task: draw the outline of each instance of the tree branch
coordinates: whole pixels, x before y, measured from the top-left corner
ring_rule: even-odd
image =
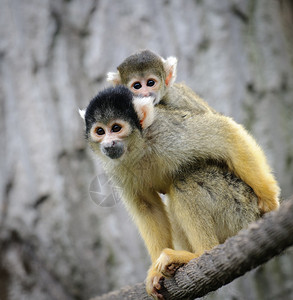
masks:
[[[174,278],[166,280],[165,278],[161,292],[165,299],[194,299],[200,297],[225,285],[256,267],[266,262],[293,244],[293,197],[292,200],[284,201],[279,211],[272,212],[264,216],[263,218],[252,224],[247,229],[240,231],[237,235],[226,240],[225,243],[218,246],[198,258],[193,260],[177,271]],[[127,287],[117,291],[92,299],[93,300],[137,299],[153,299],[146,295],[145,286],[142,282],[131,287]]]

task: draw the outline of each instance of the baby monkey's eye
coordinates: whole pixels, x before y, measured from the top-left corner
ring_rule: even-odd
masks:
[[[96,129],[96,133],[99,135],[104,135],[105,133],[104,129],[100,127],[99,127]]]
[[[156,80],[150,79],[147,81],[147,86],[151,87],[155,85],[156,82],[154,81]]]
[[[122,128],[120,125],[116,124],[115,123],[112,127],[112,130],[110,131],[115,132],[119,132]]]
[[[133,88],[137,90],[141,88],[142,86],[140,82],[136,82],[132,85],[133,87]]]

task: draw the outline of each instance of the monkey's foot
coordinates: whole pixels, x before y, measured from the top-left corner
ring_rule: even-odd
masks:
[[[258,207],[261,213],[266,213],[271,211],[276,210],[279,208],[279,203],[278,199],[275,198],[271,199],[267,200],[269,199],[258,198]]]
[[[167,248],[165,249],[164,249],[159,257],[155,263],[154,267],[156,271],[161,273],[162,274],[166,277],[172,277],[178,269],[179,268],[189,262],[190,260],[199,256],[198,254],[189,252],[187,251],[182,251],[184,250],[179,251]]]
[[[164,298],[160,293],[159,295],[159,291],[161,288],[160,280],[163,279],[163,275],[155,270],[153,265],[152,265],[148,272],[148,274],[146,280],[146,289],[147,293],[157,300],[164,300]]]
[[[265,182],[262,180],[258,181],[256,185],[251,187],[253,188],[253,189],[258,198],[258,207],[261,213],[266,213],[271,211],[276,210],[279,208],[279,201],[280,189],[277,183],[274,178],[267,178]]]

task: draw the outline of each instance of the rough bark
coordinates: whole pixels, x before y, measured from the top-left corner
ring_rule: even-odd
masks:
[[[180,268],[172,279],[165,279],[160,293],[167,299],[188,299],[192,300],[203,296],[210,292],[215,290],[228,283],[256,267],[266,262],[286,249],[293,245],[293,197],[292,200],[287,202],[277,211],[267,214],[260,220],[250,225],[248,229],[243,230],[237,235],[228,239],[226,242],[205,253],[197,259],[192,260],[184,267]],[[94,298],[91,300],[142,299],[150,299],[144,291],[145,287],[143,283],[134,286],[125,288],[107,295]]]

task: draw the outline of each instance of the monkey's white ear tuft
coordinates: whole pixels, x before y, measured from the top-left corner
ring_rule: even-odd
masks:
[[[134,97],[133,102],[136,113],[137,112],[139,120],[142,127],[144,129],[148,128],[153,122],[154,118],[154,106],[153,101],[154,103],[155,98],[150,96],[151,97]]]
[[[107,81],[113,83],[111,84],[117,85],[121,84],[121,80],[120,73],[118,72],[108,72],[107,75]]]
[[[86,111],[84,108],[83,110],[79,109],[79,113],[82,119],[85,120],[85,115]]]
[[[166,59],[167,60],[163,59],[162,58],[164,66],[166,73],[166,80],[165,82],[167,86],[170,86],[175,82],[177,74],[177,58],[172,56],[171,56]]]

